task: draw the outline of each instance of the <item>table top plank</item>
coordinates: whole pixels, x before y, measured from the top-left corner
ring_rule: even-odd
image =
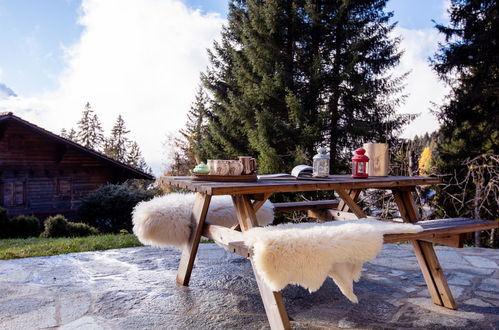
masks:
[[[161,178],[169,185],[180,188],[212,195],[224,195],[247,194],[265,193],[286,192],[312,191],[344,189],[350,188],[357,189],[378,188],[385,189],[435,184],[441,183],[440,177],[418,177],[398,176],[376,177],[370,177],[366,179],[355,179],[348,175],[331,175],[328,180],[301,180],[294,179],[260,180],[253,182],[226,182],[204,181],[192,181],[191,177],[187,176],[168,176]]]

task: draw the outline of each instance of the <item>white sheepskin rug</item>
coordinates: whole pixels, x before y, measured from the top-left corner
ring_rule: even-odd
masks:
[[[274,291],[279,291],[289,284],[299,285],[313,292],[319,289],[328,276],[332,278],[341,291],[350,301],[357,303],[358,299],[353,292],[353,281],[357,282],[360,278],[363,263],[373,259],[381,250],[383,243],[383,235],[393,233],[414,233],[422,230],[421,226],[409,224],[384,222],[368,219],[338,221],[323,223],[311,223],[285,224],[260,228],[253,228],[243,233],[247,245],[253,248],[253,259],[256,270],[270,288]]]
[[[188,242],[192,230],[191,213],[194,204],[195,194],[170,193],[166,195],[152,199],[152,200],[139,203],[134,209],[133,214],[133,231],[142,244],[160,247],[170,246],[181,248]],[[238,223],[232,200],[230,196],[213,196],[211,200],[206,220],[211,223],[221,225],[226,227],[230,227]],[[259,210],[256,215],[259,225],[264,226],[272,223],[274,216],[273,204],[268,200]]]

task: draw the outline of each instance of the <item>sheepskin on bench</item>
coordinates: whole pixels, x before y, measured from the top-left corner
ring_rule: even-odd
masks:
[[[134,209],[132,216],[133,226],[133,231],[142,244],[160,247],[170,246],[181,248],[188,242],[192,229],[191,216],[191,212],[193,208],[195,194],[171,193],[160,197],[156,197],[152,200],[139,203]],[[230,196],[213,196],[211,200],[206,220],[211,223],[221,225],[226,227],[230,227],[238,223],[233,203]],[[268,200],[256,213],[259,225],[264,226],[272,223],[274,216],[273,204]]]
[[[253,228],[243,233],[246,245],[253,249],[253,259],[256,270],[260,276],[273,291],[279,291],[289,284],[297,284],[313,292],[319,289],[328,276],[332,278],[341,291],[350,301],[357,303],[358,299],[353,292],[353,281],[357,282],[360,278],[363,263],[375,258],[382,248],[384,234],[401,233],[416,233],[422,231],[422,227],[418,225],[399,223],[383,222],[370,219],[339,221],[321,223],[291,223],[274,226]]]

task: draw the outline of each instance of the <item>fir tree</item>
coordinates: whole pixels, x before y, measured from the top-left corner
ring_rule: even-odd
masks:
[[[72,127],[69,132],[67,130],[63,128],[60,133],[60,136],[69,140],[75,141],[76,137],[76,132]]]
[[[489,173],[496,173],[489,170],[497,167],[497,155],[499,151],[499,11],[497,0],[452,0],[450,10],[450,26],[436,25],[437,30],[445,36],[445,43],[439,44],[439,50],[432,60],[433,67],[443,81],[448,83],[451,89],[448,101],[436,111],[441,125],[437,149],[439,153],[437,164],[440,173],[447,174],[446,181],[448,185],[437,189],[437,202],[447,216],[468,216],[476,218],[489,217],[497,217],[497,195],[484,197],[482,193],[486,191],[497,191],[494,177]],[[459,207],[453,207],[454,200],[460,200]],[[476,176],[477,170],[483,171],[478,180]],[[463,196],[462,200],[448,196]],[[476,235],[476,244],[480,243],[480,237]]]
[[[69,132],[69,134],[68,132],[66,138],[73,141],[76,141],[77,135],[76,131],[72,128],[71,128]]]
[[[163,143],[164,148],[165,152],[165,159],[167,159],[167,164],[165,162],[164,175],[168,176],[172,176],[189,175],[194,166],[195,166],[195,162],[193,158],[189,158],[189,155],[184,151],[189,149],[187,144],[187,140],[180,137],[179,134],[173,133],[169,133]]]
[[[386,0],[344,1],[286,1],[282,0],[254,1],[232,0],[229,6],[228,26],[223,30],[221,43],[216,43],[210,58],[210,67],[202,77],[204,84],[214,97],[208,113],[209,126],[203,146],[210,158],[222,156],[231,158],[240,154],[257,155],[262,173],[288,171],[294,164],[310,160],[318,144],[326,144],[330,147],[332,165],[336,166],[350,151],[368,140],[384,140],[394,135],[411,117],[395,115],[395,107],[401,100],[400,96],[402,77],[391,78],[388,71],[399,62],[400,54],[397,50],[398,40],[388,37],[395,26],[388,23],[391,14],[383,12]]]
[[[137,142],[134,141],[130,143],[130,145],[129,150],[127,154],[127,158],[126,163],[132,167],[141,170],[145,172],[150,171],[139,147],[137,143]]]
[[[111,131],[111,135],[106,141],[104,152],[107,156],[116,160],[126,163],[128,155],[127,151],[127,147],[129,143],[127,135],[130,131],[126,130],[125,124],[123,118],[119,115],[116,122]]]
[[[95,150],[100,150],[102,146],[104,140],[102,128],[97,116],[94,112],[89,102],[87,102],[83,111],[82,116],[80,120],[77,124],[78,128],[75,141],[88,148],[91,148]]]
[[[101,123],[96,114],[95,113],[92,119],[93,131],[93,137],[94,143],[93,141],[94,147],[92,147],[96,150],[102,150],[103,146],[104,146],[105,140]]]
[[[183,145],[181,152],[185,154],[192,164],[199,163],[202,159],[206,159],[205,155],[206,153],[203,148],[204,144],[204,139],[207,133],[207,120],[208,104],[209,100],[202,86],[199,86],[195,99],[187,115],[187,120],[186,127],[180,131],[180,133],[187,143],[178,145]]]
[[[436,25],[436,29],[446,37],[446,43],[440,44],[439,51],[432,60],[433,67],[440,77],[450,85],[451,89],[448,102],[438,109],[437,114],[441,124],[440,133],[440,141],[438,148],[441,160],[440,165],[441,170],[447,173],[461,166],[464,159],[487,153],[498,154],[499,144],[499,9],[496,0],[453,0],[449,9],[451,26]]]

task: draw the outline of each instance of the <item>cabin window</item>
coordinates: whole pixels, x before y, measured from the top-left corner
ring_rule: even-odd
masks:
[[[25,206],[26,202],[25,185],[25,181],[14,181],[12,182],[3,182],[3,188],[2,195],[3,205],[6,207],[21,207]]]
[[[71,180],[69,179],[57,179],[56,195],[59,197],[71,197],[72,187]]]

